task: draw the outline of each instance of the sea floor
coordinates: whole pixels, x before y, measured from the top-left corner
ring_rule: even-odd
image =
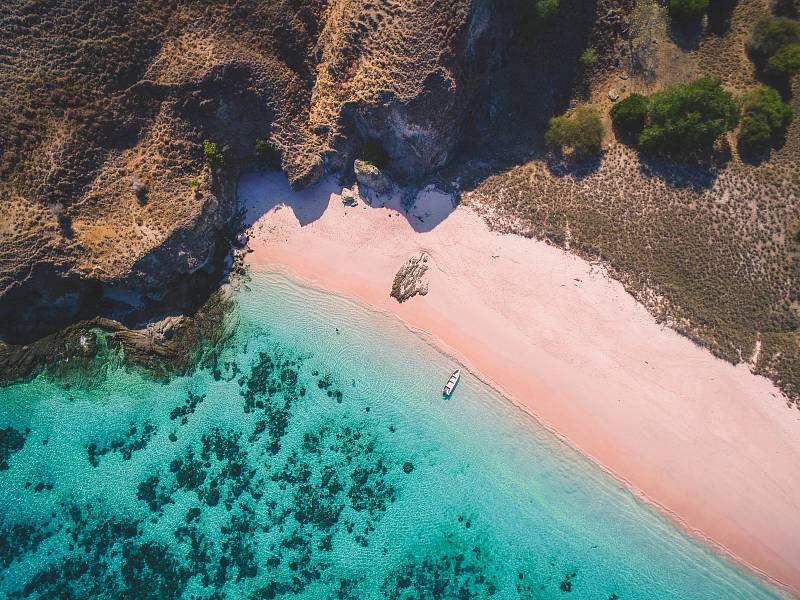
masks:
[[[0,390],[0,598],[307,598],[738,599],[778,598],[777,592],[687,536],[467,371],[450,401],[441,399],[441,387],[456,365],[397,320],[344,299],[304,287],[276,273],[259,273],[236,290],[235,334],[219,352],[218,365],[163,384],[111,365],[93,380],[78,378],[70,385],[41,378]]]

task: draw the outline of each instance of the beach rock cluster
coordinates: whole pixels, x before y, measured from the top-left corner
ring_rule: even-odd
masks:
[[[409,258],[407,262],[400,268],[394,278],[390,295],[395,298],[400,304],[417,295],[426,295],[428,292],[428,283],[425,277],[429,267],[429,255],[422,251],[419,255]]]
[[[489,70],[498,63],[512,33],[513,0],[457,0],[429,3],[360,0],[209,3],[115,0],[98,7],[79,0],[32,2],[11,0],[0,5],[0,53],[7,58],[0,73],[4,93],[0,107],[0,337],[25,343],[74,321],[114,312],[110,304],[122,297],[158,296],[181,279],[215,267],[214,256],[228,248],[224,229],[235,217],[236,180],[241,169],[260,162],[279,163],[295,189],[315,183],[325,171],[349,170],[368,140],[381,144],[388,156],[387,172],[400,180],[421,176],[443,165],[450,157]],[[206,140],[214,144],[215,153],[206,153]]]
[[[354,172],[358,187],[359,196],[365,201],[370,204],[377,202],[383,196],[387,195],[392,189],[393,185],[390,178],[385,174],[376,166],[370,163],[357,159],[354,163]]]

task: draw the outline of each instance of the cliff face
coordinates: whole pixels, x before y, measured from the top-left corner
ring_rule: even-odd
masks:
[[[234,217],[236,181],[240,170],[253,162],[256,139],[269,140],[295,188],[315,182],[326,171],[347,170],[367,139],[379,139],[390,157],[389,169],[400,179],[422,176],[447,162],[489,69],[498,62],[511,34],[511,0],[312,0],[242,1],[232,4],[207,1],[120,0],[102,3],[86,0],[7,1],[0,10],[0,76],[0,298],[0,337],[22,342],[76,319],[126,309],[133,319],[166,307],[165,296],[186,297],[187,293],[169,291],[189,275],[206,281],[225,225]],[[224,156],[224,165],[213,167],[204,159],[202,141],[215,141]],[[190,301],[177,307],[192,310]]]
[[[321,136],[334,151],[331,161],[337,168],[347,163],[359,152],[358,145],[369,139],[379,140],[389,156],[388,168],[401,180],[427,174],[445,164],[459,141],[464,121],[490,70],[499,63],[503,50],[511,37],[513,9],[510,3],[502,0],[445,1],[430,0],[407,3],[341,2],[330,7],[317,49],[320,58],[311,103],[309,119],[312,129]]]

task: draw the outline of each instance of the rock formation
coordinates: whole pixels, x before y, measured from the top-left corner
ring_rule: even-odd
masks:
[[[23,343],[78,319],[109,313],[133,322],[170,304],[193,311],[192,294],[204,295],[198,283],[213,281],[215,257],[225,250],[224,227],[235,217],[235,190],[239,172],[256,161],[256,140],[274,149],[292,185],[301,188],[314,182],[326,171],[349,170],[367,140],[382,144],[388,157],[387,170],[400,181],[424,175],[445,164],[460,138],[461,126],[480,95],[487,71],[499,61],[512,32],[513,0],[307,0],[243,1],[231,4],[208,1],[122,0],[99,4],[85,0],[6,1],[0,10],[0,83],[0,283],[0,338]],[[221,156],[204,156],[204,140],[214,143]]]

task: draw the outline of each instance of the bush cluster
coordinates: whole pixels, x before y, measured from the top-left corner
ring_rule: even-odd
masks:
[[[217,169],[223,166],[225,161],[225,157],[218,147],[217,144],[208,140],[203,140],[203,151],[205,159],[212,169]]]
[[[638,140],[638,137],[644,128],[646,123],[648,108],[648,99],[640,93],[633,93],[613,106],[610,113],[614,126],[620,131],[631,138]]]
[[[785,130],[793,118],[793,109],[783,101],[777,91],[765,85],[761,85],[746,94],[743,100],[743,112],[740,132],[738,138],[740,149],[746,152],[760,152],[769,147]]]
[[[789,18],[781,17],[765,17],[759,20],[747,44],[748,53],[758,68],[764,71],[770,75],[783,77],[790,76],[800,71],[800,22]]]
[[[694,154],[710,152],[718,138],[727,131],[734,129],[739,121],[739,106],[733,94],[724,90],[719,79],[708,77],[702,77],[687,84],[672,86],[648,97],[636,94],[628,97],[612,109],[611,116],[615,127],[631,136],[644,152],[663,155]]]
[[[604,130],[601,117],[596,109],[587,105],[583,105],[572,110],[563,115],[550,118],[549,126],[545,134],[545,139],[548,144],[559,153],[563,153],[568,150],[577,157],[584,157],[598,154],[601,150],[604,134]]]
[[[684,24],[700,20],[703,16],[708,8],[709,4],[709,0],[668,0],[667,6],[670,19],[677,23]]]

